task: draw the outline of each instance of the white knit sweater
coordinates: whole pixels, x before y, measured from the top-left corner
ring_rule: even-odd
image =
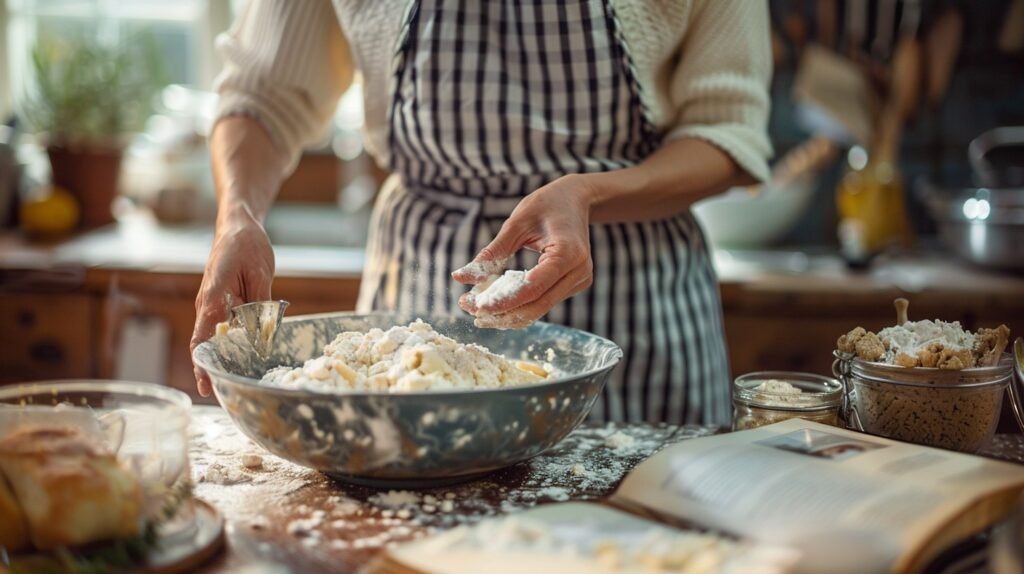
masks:
[[[302,148],[319,141],[342,93],[360,76],[364,98],[366,140],[369,151],[381,165],[387,165],[387,118],[396,49],[401,27],[413,0],[335,0],[333,5],[326,0],[251,0],[231,29],[219,38],[218,45],[226,65],[216,84],[220,96],[218,117],[249,114],[262,122],[279,148],[288,156],[290,172]],[[766,133],[769,105],[767,84],[772,73],[766,0],[611,0],[640,83],[642,97],[654,123],[667,140],[682,137],[699,137],[725,150],[747,172],[761,181],[767,178],[771,146]]]

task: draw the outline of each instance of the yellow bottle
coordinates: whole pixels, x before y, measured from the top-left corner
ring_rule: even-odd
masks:
[[[838,232],[841,254],[852,264],[864,264],[874,256],[894,245],[909,243],[910,231],[907,221],[902,179],[892,163],[885,161],[873,161],[862,147],[854,146],[848,153],[848,169],[838,186],[836,200],[839,220]]]

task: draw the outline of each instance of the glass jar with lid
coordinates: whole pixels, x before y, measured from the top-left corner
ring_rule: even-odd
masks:
[[[764,371],[750,373],[737,377],[733,384],[732,399],[734,408],[732,430],[743,430],[755,428],[794,418],[800,418],[837,427],[843,426],[839,414],[843,399],[843,386],[837,379],[808,373],[777,371]]]

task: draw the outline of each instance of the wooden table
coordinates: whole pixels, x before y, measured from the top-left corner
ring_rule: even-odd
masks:
[[[611,494],[628,471],[663,446],[691,438],[715,434],[719,429],[703,426],[675,426],[617,425],[580,427],[549,453],[476,481],[451,487],[420,491],[379,491],[337,483],[314,471],[293,464],[266,453],[238,432],[221,409],[200,405],[193,410],[190,452],[197,495],[217,507],[227,519],[227,549],[200,571],[207,573],[349,572],[359,569],[384,547],[441,530],[549,502],[599,499]],[[1024,435],[999,435],[985,455],[1024,464]],[[252,470],[243,465],[259,461],[263,467]]]

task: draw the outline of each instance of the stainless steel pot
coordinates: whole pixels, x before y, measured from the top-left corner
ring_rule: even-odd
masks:
[[[1024,271],[1024,188],[1018,189],[975,188],[949,191],[926,185],[924,189],[924,198],[937,225],[944,244],[958,256],[975,264],[1003,270]]]
[[[1002,127],[985,132],[971,142],[968,149],[968,157],[978,188],[949,190],[926,184],[920,189],[938,227],[940,235],[947,247],[962,258],[979,265],[1006,270],[1024,271],[1024,127]]]

